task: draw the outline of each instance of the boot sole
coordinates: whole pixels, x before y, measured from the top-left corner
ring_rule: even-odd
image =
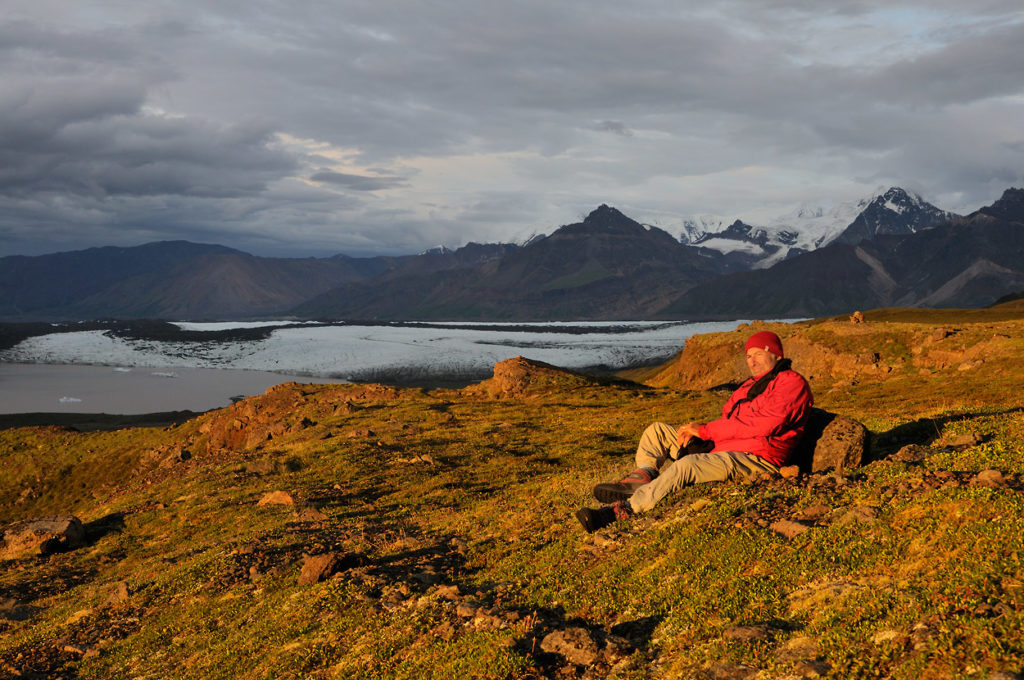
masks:
[[[584,508],[576,512],[576,517],[588,533],[592,533],[600,528],[595,521],[594,512],[588,508]]]
[[[603,503],[613,503],[616,501],[627,501],[633,494],[635,490],[619,483],[603,483],[595,486],[593,490],[593,494],[596,499]]]

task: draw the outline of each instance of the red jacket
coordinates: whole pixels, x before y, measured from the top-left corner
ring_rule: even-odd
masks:
[[[735,412],[728,418],[730,410],[735,402],[745,397],[757,377],[750,378],[737,389],[723,407],[722,418],[699,427],[699,438],[713,441],[715,445],[714,451],[734,451],[750,453],[761,457],[778,466],[784,466],[801,438],[813,400],[810,389],[805,379],[794,370],[786,370],[779,373],[763,392],[750,401],[739,405]]]

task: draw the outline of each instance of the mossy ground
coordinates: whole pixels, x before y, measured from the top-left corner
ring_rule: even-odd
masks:
[[[862,379],[820,379],[814,384],[818,406],[860,419],[872,429],[881,456],[914,442],[928,453],[919,463],[882,458],[845,474],[691,487],[645,515],[588,536],[573,517],[595,484],[629,471],[636,440],[648,422],[714,418],[727,393],[552,380],[522,399],[494,399],[461,391],[408,389],[383,394],[333,386],[300,386],[288,393],[305,425],[239,451],[196,451],[187,460],[149,454],[204,441],[203,427],[216,413],[174,427],[79,433],[51,427],[0,430],[0,523],[55,513],[74,513],[87,523],[88,544],[72,552],[0,562],[0,603],[25,615],[0,617],[0,676],[91,678],[340,678],[733,677],[984,678],[996,671],[1024,672],[1024,497],[1014,475],[1024,475],[1023,368],[986,362],[974,367],[895,371]],[[913,364],[914,338],[931,332],[927,323],[870,319],[869,324],[905,324],[881,350],[817,323],[796,330],[855,354],[880,352],[882,365]],[[579,668],[540,648],[545,634],[573,626],[629,641],[625,653]],[[338,575],[311,585],[297,585],[304,555],[339,554]],[[962,339],[1001,333],[1019,357],[1020,323],[985,320],[960,325]],[[325,516],[308,516],[289,506],[256,506],[264,493],[284,489]],[[811,528],[789,540],[767,528],[771,521],[797,518]],[[978,471],[1000,469],[1008,481],[993,488],[973,483]],[[967,432],[983,435],[975,445],[946,445]],[[128,600],[107,600],[120,581],[129,585]],[[763,633],[746,638],[729,631],[759,625]]]

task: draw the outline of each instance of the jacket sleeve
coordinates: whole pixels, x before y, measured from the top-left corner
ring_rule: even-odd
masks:
[[[706,424],[699,431],[699,437],[716,441],[746,439],[758,437],[768,437],[788,430],[803,419],[811,405],[812,400],[810,390],[805,380],[794,372],[787,371],[779,375],[772,383],[766,391],[751,401],[740,405],[731,419],[724,417]]]

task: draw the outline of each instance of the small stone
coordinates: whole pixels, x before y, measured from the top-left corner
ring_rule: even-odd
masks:
[[[474,618],[480,608],[470,603],[464,602],[456,605],[456,613],[459,617],[466,618]]]
[[[546,652],[560,655],[570,662],[576,665],[586,666],[595,662],[599,653],[597,644],[586,629],[579,627],[574,627],[550,633],[541,641],[541,649]]]
[[[789,480],[797,479],[800,475],[800,470],[799,466],[795,465],[791,465],[780,468],[779,472],[782,478]]]
[[[290,494],[284,491],[277,490],[266,494],[265,494],[257,504],[257,507],[264,507],[270,505],[283,505],[294,506],[296,503],[295,498]]]
[[[319,554],[321,555],[306,556],[298,580],[298,585],[311,585],[329,577],[332,574],[339,564],[338,556],[334,553]]]
[[[802,522],[790,520],[780,520],[770,524],[770,529],[788,539],[792,539],[807,531],[810,527]]]
[[[459,598],[460,594],[458,586],[454,585],[439,585],[434,589],[438,596],[450,600],[455,600]]]
[[[820,520],[830,515],[832,510],[829,506],[822,504],[818,504],[800,510],[797,514],[799,519],[802,519],[814,521]]]
[[[923,461],[929,453],[928,448],[915,444],[911,444],[904,446],[891,456],[891,460],[898,462],[909,463],[918,463]]]
[[[972,432],[957,436],[943,442],[945,445],[958,448],[965,448],[976,445],[982,442],[984,438],[978,433]]]
[[[123,581],[120,581],[113,587],[106,601],[107,606],[111,606],[124,603],[129,599],[131,592],[127,582]]]
[[[977,474],[971,481],[972,485],[996,489],[1006,487],[1007,481],[1001,471],[993,469],[988,469]]]

